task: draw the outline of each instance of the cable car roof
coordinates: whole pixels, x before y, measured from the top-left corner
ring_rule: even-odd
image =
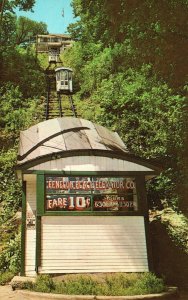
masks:
[[[55,72],[62,70],[67,70],[73,72],[71,68],[65,67],[59,67],[55,69]]]

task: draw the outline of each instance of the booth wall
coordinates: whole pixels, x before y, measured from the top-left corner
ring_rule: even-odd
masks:
[[[36,247],[36,226],[35,222],[36,208],[36,176],[34,175],[26,175],[26,200],[27,198],[26,207],[26,222],[25,243],[25,275],[28,276],[35,276],[36,274],[35,267]]]
[[[99,272],[141,272],[148,271],[148,262],[146,246],[145,234],[144,217],[140,216],[52,216],[42,217],[42,223],[41,232],[42,236],[41,249],[41,266],[38,273],[76,273]]]

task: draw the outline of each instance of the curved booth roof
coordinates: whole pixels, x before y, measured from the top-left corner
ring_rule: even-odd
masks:
[[[133,161],[137,164],[148,166],[153,171],[158,169],[145,160],[136,157],[129,153],[125,145],[117,133],[113,132],[102,126],[96,124],[84,119],[71,117],[65,117],[48,120],[39,123],[20,133],[20,141],[17,165],[16,169],[27,169],[28,167],[37,165],[42,161],[48,161],[64,157],[87,156],[96,156],[116,158],[120,158],[124,160]]]
[[[101,126],[86,120],[72,117],[64,117],[49,120],[39,123],[20,133],[20,141],[18,159],[18,164],[21,164],[37,158],[55,153],[62,152],[74,150],[110,150],[110,151],[117,150],[128,152],[124,144],[117,133],[111,131]]]

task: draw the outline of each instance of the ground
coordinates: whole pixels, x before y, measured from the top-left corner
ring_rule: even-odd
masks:
[[[7,286],[0,286],[0,299],[5,300],[11,300],[9,299],[16,300],[23,300],[20,297],[20,296],[17,291],[12,291],[12,290],[11,286],[5,285]]]

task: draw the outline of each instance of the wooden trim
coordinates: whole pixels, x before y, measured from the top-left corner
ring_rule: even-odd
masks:
[[[37,274],[38,272],[38,267],[40,266],[41,260],[41,215],[45,214],[44,213],[44,175],[42,174],[37,174],[37,180],[36,197],[37,201],[36,206],[36,251],[35,260],[36,258],[35,264],[35,268]]]
[[[153,260],[151,243],[151,239],[149,225],[149,217],[147,201],[147,196],[145,180],[144,176],[141,176],[138,181],[138,200],[139,198],[138,202],[141,207],[140,206],[140,210],[143,216],[144,216],[145,232],[146,242],[148,261],[148,265],[149,271],[153,272],[154,271],[153,266]]]
[[[25,239],[26,231],[26,181],[23,181],[22,184],[22,215],[21,232],[21,267],[20,274],[21,276],[25,276],[25,247],[26,243]]]
[[[92,211],[85,211],[80,212],[76,211],[72,212],[64,211],[47,211],[41,216],[143,216],[143,214],[142,213],[138,211],[126,212],[112,212],[100,211],[98,212],[94,211],[90,210]]]
[[[36,273],[38,273],[38,267],[40,267],[41,263],[41,217],[37,216],[36,219],[36,252],[35,259],[36,257],[35,266]]]
[[[28,162],[20,163],[20,164],[16,166],[16,169],[24,170],[39,164],[50,160],[62,158],[66,157],[79,156],[98,156],[116,158],[132,162],[152,169],[155,174],[160,173],[162,170],[161,166],[159,166],[155,163],[153,166],[153,162],[146,159],[135,156],[129,153],[128,153],[121,151],[101,150],[86,149],[86,150],[81,149],[81,150],[78,149],[76,150],[61,151],[57,153],[52,153],[39,157],[32,159]]]
[[[36,197],[37,201],[37,214],[35,215],[39,216],[44,214],[44,175],[40,174],[37,174],[37,186],[36,193],[37,193]]]
[[[138,202],[138,210],[142,212],[142,216],[143,215],[147,216],[148,214],[147,199],[147,195],[145,185],[145,180],[144,176],[139,176],[137,179],[136,184],[137,188]]]
[[[139,171],[64,171],[42,170],[25,170],[24,169],[23,174],[40,174],[53,175],[72,176],[77,176],[81,175],[86,176],[104,176],[109,177],[114,176],[118,177],[127,176],[142,176],[144,172],[144,176],[149,175],[155,175],[156,177],[156,172],[152,171],[145,172]]]
[[[154,272],[153,257],[152,251],[151,236],[149,224],[149,216],[145,216],[144,218],[145,228],[146,244],[147,249],[148,263],[148,267],[150,272]]]

